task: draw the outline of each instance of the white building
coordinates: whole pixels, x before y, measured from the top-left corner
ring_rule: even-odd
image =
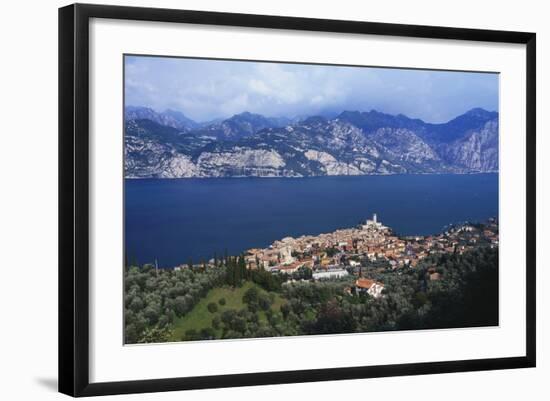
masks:
[[[372,229],[383,230],[388,228],[378,221],[376,212],[375,214],[374,212],[372,220],[368,219],[367,219],[365,224],[361,226],[363,230],[367,230]]]
[[[375,298],[379,298],[383,296],[382,292],[384,288],[384,284],[372,280],[363,278],[359,278],[355,284],[355,289],[357,293],[364,292]]]
[[[313,272],[312,276],[314,280],[340,278],[348,276],[350,274],[344,269],[330,269],[328,270]]]
[[[279,249],[279,253],[280,259],[282,264],[290,264],[294,262],[294,257],[292,257],[292,249],[290,246],[286,246]]]

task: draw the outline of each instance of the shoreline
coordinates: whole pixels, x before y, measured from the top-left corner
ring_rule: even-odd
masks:
[[[303,234],[297,237],[287,236],[274,240],[267,246],[263,248],[248,248],[235,255],[228,255],[231,256],[254,254],[259,251],[262,253],[276,251],[279,246],[285,247],[290,243],[294,244],[298,242],[306,241],[313,242],[321,242],[326,238],[333,238],[339,235],[348,235],[356,237],[361,234],[365,234],[365,230],[374,230],[378,234],[396,239],[400,242],[409,243],[424,241],[429,238],[435,239],[442,238],[448,238],[450,233],[459,232],[467,227],[471,227],[482,226],[487,227],[492,224],[498,225],[498,218],[493,216],[488,218],[484,221],[466,221],[446,224],[441,231],[423,235],[419,234],[409,235],[398,235],[391,227],[385,226],[375,220],[366,220],[366,224],[349,227],[342,227],[332,231],[313,234]],[[185,263],[181,263],[174,266],[168,267],[163,267],[163,269],[173,269],[186,265]],[[329,246],[322,248],[338,248],[337,242],[341,242],[341,238]],[[215,258],[210,258],[204,262],[208,264]],[[201,264],[194,263],[193,266]],[[366,227],[371,224],[370,228]],[[292,249],[289,254],[293,251]]]
[[[378,173],[368,174],[346,175],[322,175],[300,176],[250,176],[244,175],[236,176],[202,176],[180,177],[129,177],[125,176],[123,180],[179,180],[198,179],[202,180],[215,179],[281,179],[309,179],[333,177],[370,177],[403,176],[427,176],[442,175],[455,176],[493,174],[499,174],[499,171],[488,171],[486,172],[459,172],[421,173]]]

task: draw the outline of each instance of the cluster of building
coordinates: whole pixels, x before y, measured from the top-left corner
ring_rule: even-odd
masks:
[[[493,218],[485,224],[466,224],[450,227],[439,235],[399,237],[388,227],[379,222],[375,213],[373,218],[356,227],[313,236],[289,237],[276,241],[269,248],[248,250],[245,257],[249,269],[255,269],[261,267],[274,273],[278,272],[292,274],[303,268],[311,269],[313,280],[341,278],[353,274],[359,276],[353,289],[354,292],[366,292],[376,297],[381,295],[383,284],[361,277],[361,267],[370,264],[381,265],[395,269],[402,267],[415,267],[422,259],[431,254],[442,253],[463,253],[480,246],[498,247],[498,222]]]

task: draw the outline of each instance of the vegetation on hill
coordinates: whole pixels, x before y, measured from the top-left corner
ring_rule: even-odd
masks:
[[[318,282],[305,280],[287,282],[291,277],[259,270],[247,270],[243,258],[225,258],[211,266],[191,266],[179,271],[154,269],[151,265],[127,267],[125,271],[125,343],[143,343],[171,341],[284,336],[295,335],[485,326],[498,325],[498,250],[485,247],[462,255],[456,254],[431,255],[415,268],[406,267],[399,269],[364,268],[362,274],[385,284],[383,297],[376,299],[366,294],[356,295],[349,292],[355,278],[351,275],[345,279]]]
[[[188,314],[174,320],[170,337],[170,341],[176,341],[197,339],[224,338],[224,334],[229,334],[227,329],[224,333],[225,323],[230,315],[233,319],[234,313],[244,309],[248,309],[258,312],[258,324],[266,321],[265,311],[270,309],[275,312],[280,310],[280,306],[285,302],[281,295],[267,292],[251,281],[247,281],[239,287],[224,286],[210,290],[206,296]]]

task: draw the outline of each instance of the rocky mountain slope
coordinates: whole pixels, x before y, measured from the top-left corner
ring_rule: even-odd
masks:
[[[367,112],[347,111],[332,119],[316,116],[295,122],[284,119],[274,119],[246,112],[202,127],[197,123],[174,123],[175,115],[166,112],[152,115],[145,111],[127,110],[125,124],[125,173],[127,178],[234,177],[238,176],[283,177],[412,173],[469,173],[498,171],[498,114],[480,109],[474,109],[444,124],[431,124],[401,115],[395,116],[374,111]]]

